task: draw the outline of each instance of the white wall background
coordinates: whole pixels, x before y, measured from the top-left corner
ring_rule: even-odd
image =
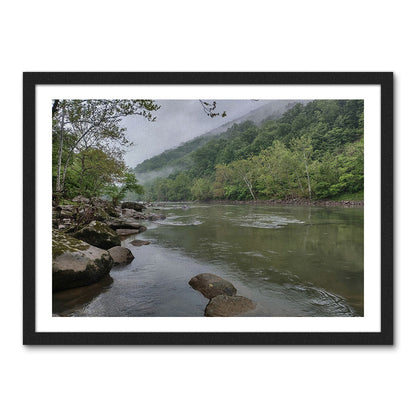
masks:
[[[1,158],[2,282],[0,308],[2,340],[0,344],[0,413],[7,415],[86,415],[163,414],[200,415],[216,414],[265,415],[371,415],[410,414],[413,407],[415,360],[415,310],[413,303],[416,290],[414,264],[414,204],[415,106],[414,15],[410,1],[285,1],[152,1],[70,1],[16,1],[3,3],[0,19],[1,59]],[[395,71],[396,260],[396,345],[392,347],[317,347],[211,348],[85,347],[39,348],[22,346],[22,253],[21,249],[22,187],[22,71],[84,71]]]

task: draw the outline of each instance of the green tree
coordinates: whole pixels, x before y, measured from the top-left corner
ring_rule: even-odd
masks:
[[[208,200],[213,198],[213,193],[211,181],[207,178],[196,178],[193,182],[191,189],[191,191],[193,199],[200,200]]]
[[[265,197],[272,198],[274,197],[285,198],[292,194],[293,196],[293,189],[296,185],[293,184],[297,164],[293,155],[281,142],[277,141],[270,148],[263,151],[256,159],[256,164],[258,171],[259,192]]]
[[[292,147],[295,154],[300,162],[300,166],[303,166],[300,170],[302,176],[306,175],[308,190],[309,199],[313,198],[312,197],[312,193],[311,180],[310,169],[312,158],[313,149],[311,139],[305,136],[301,136],[303,137],[292,140]]]
[[[77,177],[77,185],[75,195],[79,194],[90,197],[95,196],[100,196],[104,187],[122,180],[126,168],[121,154],[114,152],[111,154],[95,148],[90,148],[74,155],[74,162],[71,170]]]
[[[106,152],[120,150],[129,144],[126,135],[126,129],[119,124],[122,118],[127,116],[136,115],[144,117],[150,121],[154,121],[153,112],[160,108],[151,100],[61,100],[58,105],[55,99],[54,103],[55,111],[53,111],[53,138],[57,143],[53,148],[57,153],[53,159],[56,164],[55,171],[55,191],[58,195],[62,194],[65,188],[65,182],[68,170],[74,158],[74,154],[83,152],[93,148]]]
[[[168,199],[175,201],[181,201],[188,200],[192,198],[191,188],[192,182],[189,176],[182,172],[180,172],[171,183],[168,193]]]
[[[114,206],[118,205],[123,199],[128,191],[135,193],[139,195],[143,194],[144,190],[142,186],[137,183],[137,178],[132,170],[127,170],[124,174],[119,184],[112,184],[108,186],[105,190],[106,194],[110,196],[112,200]]]

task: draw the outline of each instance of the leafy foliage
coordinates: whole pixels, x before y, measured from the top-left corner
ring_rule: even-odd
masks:
[[[137,183],[136,177],[133,171],[131,170],[125,172],[122,178],[121,183],[117,184],[113,183],[108,184],[104,191],[108,195],[111,197],[114,206],[119,205],[120,201],[124,199],[128,191],[132,192],[134,194],[140,195],[144,193],[143,187]]]
[[[268,120],[258,127],[251,122],[236,124],[225,132],[215,137],[207,138],[198,138],[184,145],[151,159],[136,167],[136,171],[147,171],[168,166],[177,166],[177,171],[166,178],[161,178],[146,187],[146,195],[149,199],[170,200],[184,200],[190,198],[199,200],[212,198],[240,200],[251,199],[294,198],[335,198],[345,193],[355,193],[363,190],[364,182],[364,155],[363,140],[364,118],[363,114],[364,104],[362,100],[316,100],[305,105],[297,104],[277,120]]]
[[[137,184],[134,174],[127,169],[123,160],[123,154],[126,148],[130,144],[126,137],[126,129],[121,126],[120,122],[125,116],[137,115],[151,121],[155,120],[153,113],[160,107],[151,100],[54,100],[52,108],[52,133],[53,155],[52,178],[56,199],[69,198],[81,194],[89,197],[102,195],[106,191],[111,192],[116,199],[129,190],[134,192],[143,191]]]

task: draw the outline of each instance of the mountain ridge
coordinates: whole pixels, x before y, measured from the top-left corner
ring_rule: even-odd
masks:
[[[312,100],[268,100],[264,105],[224,124],[203,134],[193,138],[179,145],[164,151],[138,164],[134,169],[138,180],[142,183],[148,182],[158,177],[165,177],[176,171],[181,170],[189,165],[190,161],[189,155],[193,152],[212,140],[218,139],[231,128],[236,125],[246,122],[251,122],[258,126],[270,119],[278,119],[297,104],[305,104]]]

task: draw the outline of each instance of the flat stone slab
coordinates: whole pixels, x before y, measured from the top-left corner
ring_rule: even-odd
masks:
[[[130,242],[130,244],[135,246],[138,247],[145,245],[149,245],[150,243],[150,241],[140,240],[134,240]]]
[[[130,221],[126,219],[124,220],[117,220],[117,219],[106,223],[108,226],[115,230],[120,229],[134,229],[139,231],[137,232],[142,232],[146,230],[147,228],[143,225],[136,221]]]
[[[120,236],[126,236],[136,234],[138,234],[140,231],[136,229],[116,229],[116,233]]]
[[[249,299],[241,296],[236,296],[218,295],[210,300],[205,310],[205,316],[210,317],[228,317],[241,315],[252,310],[256,308],[256,303]]]
[[[213,274],[207,273],[203,273],[193,277],[189,282],[190,286],[194,289],[201,292],[204,296],[210,299],[219,295],[225,295],[232,296],[236,294],[237,290],[231,283],[224,279],[220,277]]]

